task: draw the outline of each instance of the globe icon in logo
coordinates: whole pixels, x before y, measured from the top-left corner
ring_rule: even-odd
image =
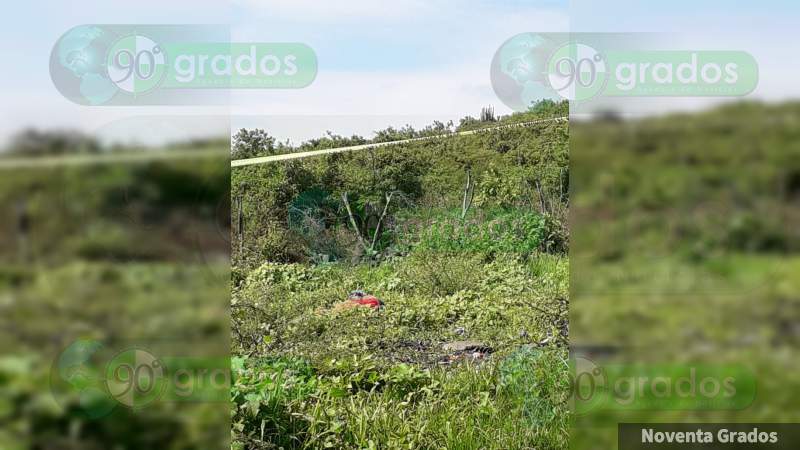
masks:
[[[106,56],[110,47],[117,38],[99,26],[87,25],[72,28],[59,39],[52,51],[50,61],[50,68],[51,76],[58,90],[66,97],[75,103],[90,105],[99,105],[109,102],[119,90],[109,77],[106,68]]]
[[[605,87],[608,78],[603,55],[587,45],[571,41],[568,35],[554,34],[523,33],[514,36],[502,44],[495,54],[492,61],[490,75],[493,88],[496,94],[504,104],[516,111],[526,111],[537,102],[544,99],[557,100],[587,100],[601,93]]]
[[[83,25],[71,29],[58,40],[52,50],[50,61],[50,69],[51,77],[58,90],[71,101],[85,105],[121,104],[133,97],[155,90],[160,86],[167,72],[167,60],[165,52],[158,43],[147,37],[134,32],[115,32],[107,27],[92,25]]]
[[[51,370],[51,389],[55,399],[66,404],[72,403],[77,395],[77,401],[81,411],[89,418],[98,418],[109,414],[117,404],[103,387],[104,379],[99,367],[100,363],[98,357],[103,347],[101,343],[90,339],[82,339],[73,342],[61,352]]]
[[[58,375],[66,382],[79,390],[91,385],[95,381],[96,375],[92,373],[91,362],[92,356],[103,346],[99,342],[92,340],[77,340],[68,346],[60,355],[58,361]]]
[[[526,111],[536,102],[543,99],[560,99],[558,93],[551,88],[548,81],[547,64],[551,54],[559,47],[559,43],[553,38],[533,33],[523,33],[515,36],[506,41],[496,52],[492,61],[490,75],[493,88],[496,94],[505,105],[516,111]]]

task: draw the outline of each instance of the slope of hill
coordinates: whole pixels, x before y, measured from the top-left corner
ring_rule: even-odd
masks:
[[[455,137],[234,169],[232,182],[234,272],[232,306],[236,379],[233,391],[235,448],[260,448],[274,445],[286,448],[567,448],[567,308],[569,235],[566,227],[569,123],[546,123]],[[472,129],[564,114],[565,103],[548,110],[502,118],[464,119],[460,129]],[[274,152],[328,148],[365,143],[364,138],[329,136],[294,149],[270,149]],[[409,128],[378,131],[376,140],[394,140],[447,130],[441,123],[420,132]],[[347,294],[357,290],[379,297],[383,304],[380,308],[351,306]],[[246,149],[249,141],[270,142],[257,132],[243,130],[233,141]]]
[[[757,397],[743,410],[701,408],[695,411],[598,409],[579,419],[576,428],[576,448],[614,447],[617,422],[670,422],[686,420],[687,414],[694,422],[774,422],[797,421],[797,395],[800,385],[794,375],[800,343],[800,286],[797,275],[800,265],[800,102],[777,104],[737,103],[693,114],[678,114],[632,121],[601,121],[573,124],[570,143],[573,171],[571,217],[571,338],[573,345],[617,348],[595,363],[651,365],[670,364],[681,369],[695,364],[748,371],[757,382]]]

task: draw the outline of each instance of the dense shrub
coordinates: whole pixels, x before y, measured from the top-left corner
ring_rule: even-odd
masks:
[[[527,127],[515,127],[444,139],[421,141],[366,151],[348,152],[284,163],[241,167],[232,171],[231,188],[233,223],[233,260],[236,265],[254,267],[264,260],[280,262],[324,262],[365,259],[375,260],[392,254],[397,243],[393,238],[398,216],[409,210],[432,207],[454,208],[464,204],[466,186],[468,199],[474,197],[473,209],[500,208],[534,211],[549,216],[561,232],[526,242],[523,252],[535,247],[563,250],[566,246],[565,231],[568,179],[568,125],[564,122],[550,122]],[[303,151],[366,143],[366,139],[356,136],[349,138],[332,135],[306,142],[297,147],[277,146],[263,132],[242,130],[233,139],[246,154]],[[542,103],[539,110],[502,117],[495,121],[476,121],[477,126],[510,124],[563,115],[566,102],[556,104]],[[421,130],[407,127],[377,131],[374,143],[450,132],[452,128],[439,123]],[[515,227],[530,235],[524,228],[538,226],[524,216]]]
[[[286,447],[293,447],[293,437],[303,433],[308,427],[307,420],[292,414],[293,403],[301,401],[316,391],[316,380],[313,368],[302,360],[286,358],[269,358],[252,360],[240,357],[232,359],[232,385],[231,389],[232,413],[232,433],[235,438],[231,448],[257,448],[275,444]]]
[[[566,248],[565,237],[561,236],[554,220],[548,216],[534,212],[521,210],[506,210],[488,216],[479,221],[445,217],[425,225],[424,229],[419,230],[419,241],[415,248],[422,250],[428,250],[448,252],[474,252],[492,256],[500,254],[514,254],[526,257],[538,251],[562,251]]]

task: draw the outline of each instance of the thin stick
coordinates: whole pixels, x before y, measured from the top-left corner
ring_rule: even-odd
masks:
[[[349,218],[357,237],[359,242],[365,251],[369,251],[371,249],[367,245],[360,233],[358,227],[356,223],[347,197],[347,193],[343,192],[341,196],[344,204],[346,208]]]
[[[389,192],[391,193],[386,194],[386,202],[385,206],[376,226],[371,245],[370,250],[374,251],[377,239],[381,228],[382,222],[387,213],[389,205],[393,195],[393,192]]]
[[[539,196],[542,213],[549,213],[542,190],[541,185],[538,179],[535,180],[535,185]]]
[[[462,212],[461,217],[462,221],[465,218],[468,211],[471,206],[474,195],[474,183],[471,178],[471,170],[467,169],[465,186],[463,198],[462,203]]]

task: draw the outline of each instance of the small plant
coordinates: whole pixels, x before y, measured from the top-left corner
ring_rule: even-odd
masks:
[[[549,348],[541,349],[530,347],[522,347],[502,361],[499,370],[497,392],[520,407],[531,425],[540,426],[551,421],[559,421],[564,425],[565,421],[569,391],[569,369],[566,350],[562,348]]]
[[[232,412],[232,430],[234,441],[248,448],[267,446],[271,443],[279,443],[285,446],[292,446],[291,436],[302,433],[309,426],[304,419],[292,413],[295,408],[316,391],[317,383],[313,369],[303,360],[284,358],[269,358],[261,359],[233,358],[232,363],[233,382],[231,390]]]

